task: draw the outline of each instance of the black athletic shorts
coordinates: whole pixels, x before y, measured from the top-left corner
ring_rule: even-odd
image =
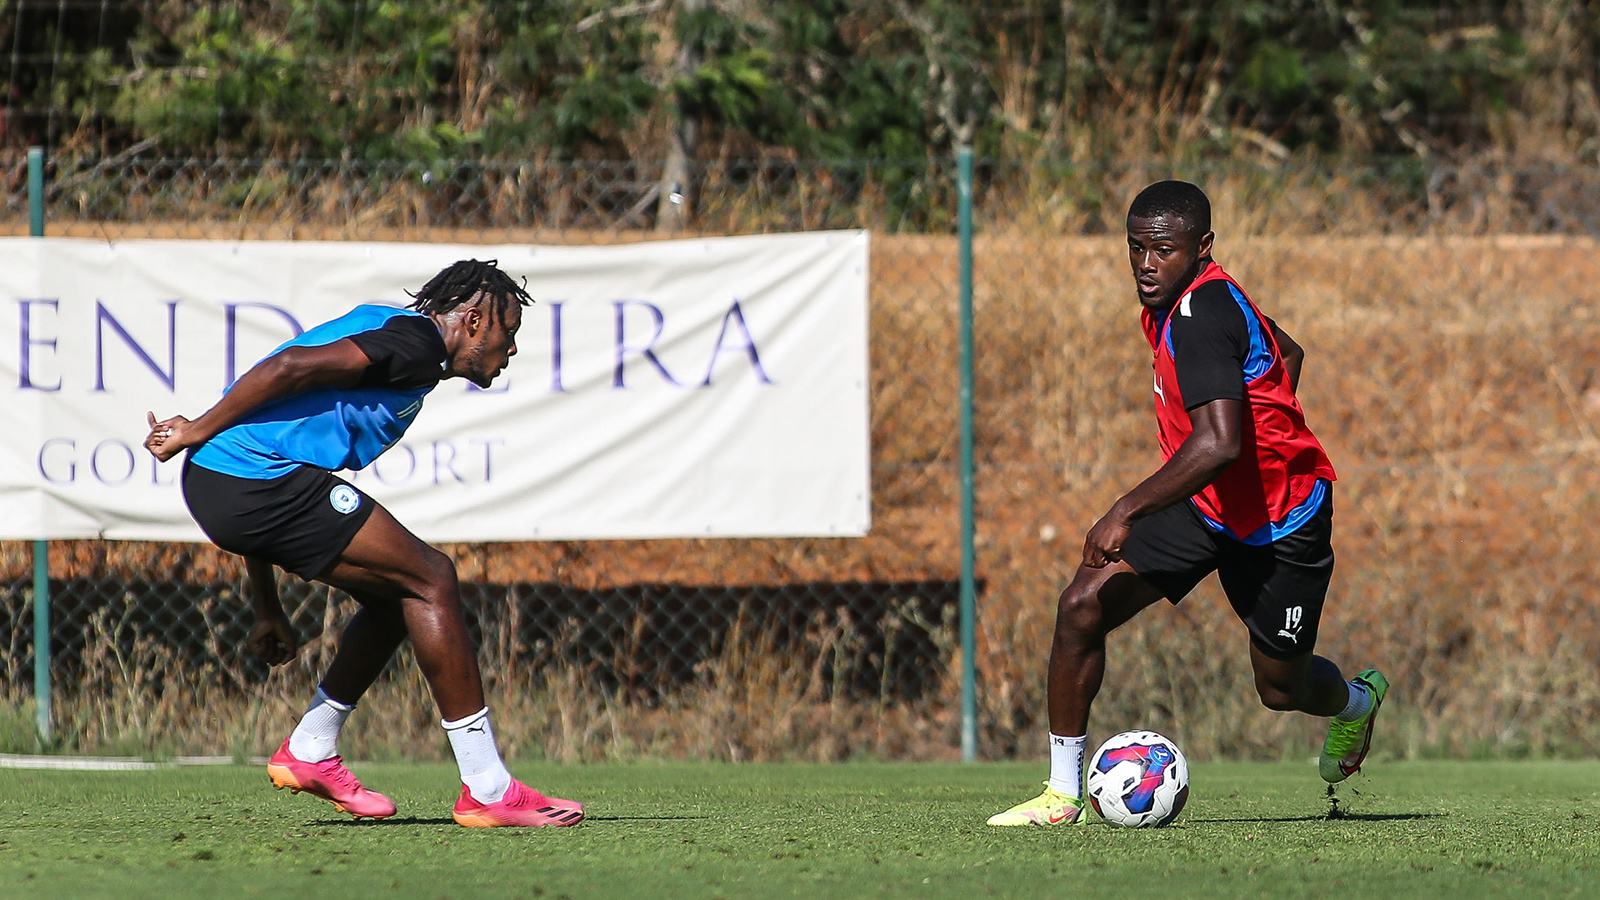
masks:
[[[1321,613],[1335,562],[1331,543],[1333,498],[1330,490],[1320,510],[1290,535],[1266,545],[1249,545],[1222,534],[1206,523],[1191,502],[1179,503],[1135,523],[1122,549],[1122,559],[1175,605],[1210,573],[1215,570],[1232,607],[1249,630],[1252,642],[1271,658],[1287,659],[1314,649]]]
[[[194,519],[219,548],[245,556],[263,558],[308,581],[323,572],[349,544],[376,507],[375,502],[347,482],[322,469],[304,465],[283,476],[270,479],[249,479],[219,473],[185,460],[182,478],[183,495]]]

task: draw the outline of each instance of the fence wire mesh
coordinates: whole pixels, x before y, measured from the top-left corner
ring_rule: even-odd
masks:
[[[1231,164],[1184,170],[1213,196],[1218,258],[1309,352],[1302,401],[1339,470],[1336,579],[1322,628],[1324,650],[1349,670],[1381,663],[1409,698],[1395,713],[1395,752],[1573,752],[1600,747],[1600,615],[1590,601],[1600,488],[1600,326],[1589,237],[1600,229],[1600,175],[1567,168],[1453,168],[1398,164],[1361,170]],[[643,541],[449,546],[496,703],[526,716],[507,740],[563,758],[655,752],[741,757],[955,754],[954,604],[960,556],[957,511],[957,284],[953,164],[918,162],[732,162],[700,165],[686,198],[692,234],[726,234],[843,227],[871,228],[872,534],[863,539]],[[1129,197],[1167,171],[1153,167],[1089,168],[998,160],[978,165],[976,267],[980,751],[986,755],[1037,754],[1054,597],[1073,575],[1082,531],[1156,464],[1143,346],[1127,286],[1119,223]],[[122,239],[139,237],[594,242],[661,238],[659,169],[643,164],[378,165],[337,162],[55,159],[49,167],[48,233]],[[269,673],[238,650],[249,617],[236,563],[202,546],[57,541],[51,546],[53,661],[71,738],[82,744],[272,749],[299,700],[261,701],[281,687],[308,690],[353,606],[339,595],[285,578],[282,591],[309,646],[292,668]],[[1242,632],[1213,586],[1173,610],[1146,614],[1115,635],[1096,733],[1136,726],[1171,729],[1192,753],[1279,755],[1315,740],[1303,721],[1261,711],[1254,699]],[[19,698],[31,678],[28,547],[4,544],[0,675]],[[401,743],[428,700],[404,657],[387,679],[392,733],[368,732],[367,748]],[[183,709],[140,700],[164,687],[226,709],[267,702],[273,715],[237,712],[222,731],[190,724]],[[23,163],[0,165],[0,226],[26,232]],[[136,712],[110,723],[93,712],[116,700]]]
[[[954,552],[924,558],[915,534],[902,527],[862,541],[818,540],[596,542],[448,546],[461,571],[470,627],[488,670],[505,673],[506,684],[532,691],[558,671],[608,703],[650,709],[719,681],[751,680],[754,663],[779,666],[809,702],[941,707],[949,669],[956,594]],[[654,236],[659,174],[637,164],[419,166],[276,161],[53,160],[46,195],[48,232],[120,239],[139,237],[275,237],[570,242],[636,240]],[[166,681],[249,694],[276,676],[240,650],[252,619],[237,563],[200,546],[54,542],[51,546],[52,668],[69,719],[73,697],[94,698]],[[693,188],[697,234],[853,227],[921,231],[939,227],[919,217],[950,213],[921,195],[931,185],[951,191],[935,163],[813,165],[741,163],[706,171]],[[875,485],[919,505],[948,506],[954,477],[951,436],[933,430],[956,415],[949,407],[956,393],[954,366],[916,366],[896,357],[874,364]],[[917,262],[890,261],[874,278],[901,284],[914,303],[875,316],[874,329],[916,336],[932,322],[942,329],[955,314],[954,274],[926,283],[937,253]],[[285,576],[280,591],[308,648],[293,668],[303,684],[318,674],[353,606],[344,595]],[[31,609],[25,545],[13,545],[9,557],[6,684],[20,697],[31,679]],[[26,223],[26,193],[19,166],[6,165],[5,223]],[[946,530],[936,512],[919,518],[917,529]],[[399,658],[391,681],[411,664]]]
[[[592,688],[624,701],[650,703],[693,680],[726,649],[729,639],[756,639],[767,652],[782,653],[802,648],[810,629],[848,631],[851,638],[834,649],[822,677],[822,690],[856,699],[887,694],[915,701],[937,685],[944,653],[936,634],[956,596],[950,581],[854,582],[755,585],[635,584],[591,590],[558,583],[464,584],[462,590],[471,637],[499,662],[533,671],[553,662],[578,669]],[[65,690],[83,682],[104,655],[120,663],[156,655],[184,671],[212,673],[240,687],[264,681],[268,667],[240,651],[254,619],[240,582],[72,578],[51,580],[52,670]],[[345,595],[319,584],[285,578],[280,595],[298,632],[310,642],[335,635],[351,608],[339,609]],[[6,590],[8,678],[31,677],[32,585],[12,584]]]
[[[388,237],[406,231],[452,229],[486,240],[505,235],[579,233],[623,234],[663,227],[662,166],[644,161],[447,163],[256,159],[64,158],[47,161],[46,206],[52,233],[110,237]],[[1175,167],[1225,198],[1234,234],[1367,235],[1600,234],[1600,170],[1579,166],[1477,162],[1451,165],[1400,158],[1361,168],[1308,163],[1192,162]],[[955,229],[954,165],[946,161],[818,161],[766,159],[701,163],[684,196],[693,233],[718,234],[857,228],[897,234],[949,234]],[[981,219],[1053,234],[1101,234],[1119,231],[1128,198],[1145,184],[1173,174],[1173,164],[1079,164],[990,158],[975,165],[975,206]],[[26,163],[15,156],[0,161],[0,228],[27,233]]]
[[[874,162],[813,163],[769,160],[735,161],[703,167],[692,184],[662,196],[662,167],[642,162],[436,164],[264,159],[260,160],[116,159],[52,159],[47,167],[47,220],[66,231],[121,237],[186,237],[200,229],[225,236],[231,227],[248,234],[295,236],[303,232],[354,235],[374,230],[382,235],[405,229],[451,229],[475,233],[481,240],[508,233],[624,232],[655,228],[663,204],[689,202],[695,233],[717,234],[853,228],[898,232],[942,230],[953,221],[951,166],[936,162]],[[2,209],[8,219],[26,224],[25,169],[12,163]]]

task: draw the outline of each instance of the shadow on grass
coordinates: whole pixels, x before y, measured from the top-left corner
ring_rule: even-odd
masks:
[[[396,817],[384,819],[324,819],[308,823],[315,826],[378,827],[397,825],[455,825],[453,818],[447,817],[424,818],[418,817]],[[685,821],[706,819],[708,816],[689,815],[660,815],[656,816],[586,816],[584,823],[599,822]]]
[[[326,819],[309,823],[318,826],[372,827],[380,827],[396,825],[455,825],[453,818],[445,817],[422,818],[418,817],[400,817],[396,816],[384,819],[372,819],[368,818],[352,819]]]
[[[1412,821],[1447,817],[1446,813],[1399,813],[1391,814],[1369,813],[1350,813],[1341,811],[1339,817],[1331,818],[1327,814],[1274,817],[1249,817],[1185,819],[1184,824],[1269,823],[1295,823],[1325,821],[1358,821],[1365,822]]]
[[[584,822],[637,821],[679,821],[702,820],[710,817],[695,815],[660,815],[656,816],[586,816]]]

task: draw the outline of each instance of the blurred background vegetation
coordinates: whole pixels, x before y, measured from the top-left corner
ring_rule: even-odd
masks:
[[[5,91],[0,150],[44,144],[54,157],[104,157],[136,149],[170,156],[404,160],[649,160],[669,166],[707,159],[920,158],[970,142],[980,156],[1069,161],[1332,158],[1344,164],[1397,156],[1443,163],[1486,157],[1502,162],[1588,163],[1600,153],[1600,107],[1595,87],[1600,54],[1600,3],[1577,0],[1202,0],[1181,4],[1102,0],[612,0],[0,0],[0,43]]]
[[[948,0],[0,0],[0,234],[27,232],[26,146],[45,146],[48,233],[88,238],[335,239],[581,244],[650,239],[652,229],[718,234],[862,227],[871,231],[873,533],[865,538],[447,545],[465,580],[488,588],[658,597],[584,624],[634,636],[652,610],[680,609],[666,633],[694,680],[642,702],[598,686],[595,659],[626,673],[652,672],[656,644],[598,641],[582,628],[560,646],[485,631],[497,726],[511,751],[571,760],[663,755],[740,759],[953,758],[958,743],[952,611],[902,605],[860,612],[863,585],[950,584],[960,571],[954,146],[974,147],[978,625],[982,754],[1038,756],[1054,594],[1071,578],[1079,534],[1156,460],[1149,430],[1148,347],[1129,322],[1120,230],[1128,199],[1151,180],[1176,175],[1204,184],[1216,207],[1226,262],[1320,359],[1305,398],[1340,470],[1340,569],[1324,630],[1327,652],[1355,668],[1379,663],[1399,688],[1386,755],[1594,755],[1600,751],[1600,393],[1600,258],[1600,0],[1280,0],[952,2]],[[202,545],[53,541],[54,607],[86,662],[55,699],[63,745],[86,751],[267,752],[301,709],[253,680],[215,628],[166,625],[223,610],[237,561]],[[1119,631],[1095,729],[1168,728],[1192,755],[1305,758],[1321,740],[1306,720],[1270,714],[1256,704],[1237,626],[1213,585],[1200,598]],[[32,741],[26,703],[30,545],[0,545],[0,741]],[[443,753],[415,669],[401,665],[368,701],[377,712],[349,748],[361,756]],[[821,616],[777,653],[778,629],[703,618],[694,601],[733,586],[807,590]],[[921,699],[895,694],[888,649],[890,633],[931,642]],[[310,652],[270,677],[303,697],[325,658]],[[877,672],[876,690],[854,697],[829,687],[837,679]],[[221,663],[184,669],[196,645]]]

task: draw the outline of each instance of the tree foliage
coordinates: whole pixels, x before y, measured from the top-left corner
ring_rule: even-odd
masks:
[[[1180,5],[1114,0],[1000,0],[975,5],[948,0],[527,0],[145,0],[90,4],[5,0],[0,3],[0,47],[10,46],[5,145],[45,142],[66,151],[109,154],[143,142],[171,155],[257,155],[373,159],[656,158],[679,116],[692,120],[696,155],[905,158],[947,153],[953,143],[970,142],[984,154],[1107,159],[1130,155],[1345,154],[1596,153],[1600,122],[1594,79],[1600,56],[1600,2],[1527,0],[1506,4],[1454,0],[1202,0]]]

